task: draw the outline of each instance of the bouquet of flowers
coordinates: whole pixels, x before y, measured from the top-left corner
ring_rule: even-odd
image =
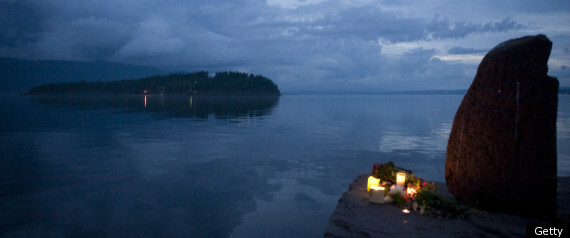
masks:
[[[437,216],[442,217],[463,217],[468,214],[469,210],[467,206],[462,205],[438,192],[434,183],[426,181],[414,175],[412,171],[397,167],[392,161],[382,163],[375,163],[372,170],[372,176],[379,178],[382,182],[381,186],[385,187],[385,190],[388,191],[385,201],[389,203],[393,203],[400,207],[415,211],[423,215]],[[406,172],[404,187],[396,185],[396,174],[399,172]]]

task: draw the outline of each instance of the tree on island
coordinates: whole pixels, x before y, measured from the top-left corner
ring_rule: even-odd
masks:
[[[44,84],[30,89],[29,94],[34,95],[60,94],[67,95],[90,94],[129,94],[133,95],[140,94],[188,94],[211,95],[272,95],[279,96],[280,92],[276,84],[271,80],[263,76],[237,72],[219,72],[210,78],[207,71],[201,71],[192,73],[176,73],[165,75],[159,75],[137,79],[102,82],[103,81],[88,82],[84,81],[76,82]]]

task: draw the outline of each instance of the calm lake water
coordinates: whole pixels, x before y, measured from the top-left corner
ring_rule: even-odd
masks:
[[[321,237],[338,199],[357,175],[370,172],[373,163],[391,160],[398,165],[412,170],[422,178],[444,182],[444,165],[447,140],[455,112],[463,95],[371,96],[320,96],[286,95],[279,98],[202,98],[149,96],[145,97],[35,97],[1,96],[0,141],[0,236],[7,237]],[[570,96],[560,94],[558,120],[558,176],[570,176]]]

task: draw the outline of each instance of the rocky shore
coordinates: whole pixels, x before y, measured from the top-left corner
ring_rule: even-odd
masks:
[[[324,237],[485,237],[489,236],[506,237],[525,237],[527,224],[570,223],[570,177],[558,177],[557,216],[555,221],[545,221],[519,216],[482,211],[473,214],[464,219],[454,218],[441,218],[424,216],[414,212],[407,214],[403,213],[401,209],[392,204],[382,204],[368,203],[369,195],[366,191],[366,183],[369,175],[359,175],[350,185],[348,189],[339,200],[336,208],[329,219],[329,223],[325,230]],[[448,193],[444,183],[436,183],[438,190],[447,195],[452,196]]]

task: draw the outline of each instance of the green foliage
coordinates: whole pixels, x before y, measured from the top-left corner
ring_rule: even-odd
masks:
[[[393,199],[393,203],[394,203],[401,208],[403,208],[407,207],[408,199],[407,197],[398,192],[398,193],[389,194],[391,195],[389,196]]]
[[[468,207],[460,204],[453,200],[443,195],[438,191],[433,183],[429,183],[414,175],[412,171],[398,167],[391,161],[383,163],[377,163],[373,165],[372,175],[377,178],[379,178],[384,182],[388,182],[387,188],[396,181],[396,174],[398,171],[402,171],[406,172],[406,180],[405,184],[407,188],[414,188],[417,192],[415,195],[405,194],[398,192],[388,194],[396,205],[402,208],[406,207],[411,203],[415,202],[424,208],[424,214],[433,216],[446,217],[464,217],[470,212]],[[404,193],[407,191],[404,188]]]
[[[446,198],[445,198],[438,193],[434,185],[426,185],[419,190],[416,195],[416,201],[419,205],[423,206],[427,209],[431,209],[431,208],[439,206],[439,204],[446,200]]]
[[[206,71],[191,73],[177,73],[166,75],[159,75],[137,79],[103,82],[99,81],[93,82],[87,82],[83,81],[79,82],[47,84],[35,87],[30,90],[28,94],[132,94],[142,94],[146,91],[147,94],[184,94],[195,93],[207,95],[280,95],[278,87],[269,79],[263,76],[236,72],[218,72],[211,78]]]
[[[412,171],[395,166],[395,164],[391,161],[383,163],[378,163],[374,164],[372,172],[372,176],[380,179],[385,182],[389,181],[393,183],[396,181],[396,174],[398,171],[402,171],[406,172],[406,180],[405,184],[415,188],[419,188],[421,183],[423,180],[420,178],[415,176]]]
[[[380,181],[392,181],[392,182],[396,181],[396,168],[395,164],[391,161],[387,161],[389,162],[381,163],[376,163],[373,168],[372,175],[373,176],[382,180]]]
[[[420,186],[423,181],[422,179],[416,176],[412,173],[408,173],[406,177],[406,186],[414,188],[420,188]]]
[[[427,184],[422,187],[418,192],[415,198],[415,200],[420,206],[424,206],[427,215],[430,215],[442,217],[465,217],[469,212],[469,208],[466,206],[460,204],[455,201],[448,198],[439,193],[433,184]]]

